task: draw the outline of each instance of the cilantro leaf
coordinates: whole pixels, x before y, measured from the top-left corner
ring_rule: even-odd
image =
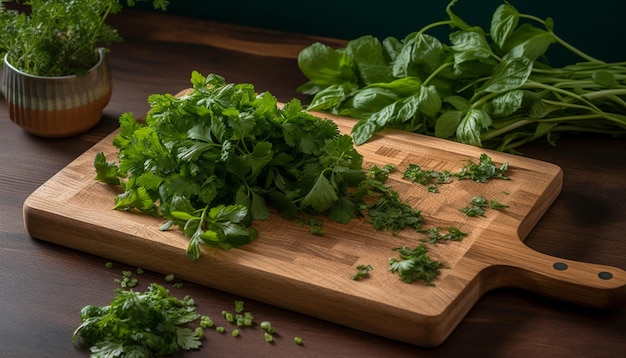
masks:
[[[141,357],[164,356],[186,350],[198,349],[201,345],[200,336],[189,328],[181,326],[199,318],[194,302],[190,297],[179,299],[171,295],[169,290],[153,282],[146,292],[138,292],[119,289],[109,305],[103,306],[84,306],[80,314],[82,323],[76,328],[72,336],[72,341],[80,346],[89,347],[93,356],[104,357]]]

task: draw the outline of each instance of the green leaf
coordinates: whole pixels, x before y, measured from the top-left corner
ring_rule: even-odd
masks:
[[[250,192],[252,197],[249,208],[251,215],[254,220],[265,220],[270,217],[270,213],[265,200],[262,195],[257,194],[253,188]]]
[[[350,57],[343,49],[335,50],[328,46],[321,43],[317,42],[299,52],[298,57],[298,65],[303,74],[314,83],[319,85],[326,86],[339,83],[340,84],[345,82],[357,83],[356,74],[356,69]]]
[[[482,146],[480,137],[482,128],[487,128],[491,125],[492,121],[489,115],[484,110],[472,109],[466,113],[459,125],[456,132],[456,137],[460,142],[477,146]]]
[[[447,13],[452,24],[451,26],[456,27],[464,31],[473,31],[482,32],[482,28],[481,30],[480,27],[468,25],[462,18],[458,16],[452,11],[452,7],[459,1],[457,0],[453,0],[448,3],[446,9],[446,13]]]
[[[338,199],[337,193],[324,173],[322,173],[318,176],[314,185],[302,200],[301,205],[303,207],[310,207],[319,213],[323,213],[333,205]]]
[[[394,94],[400,97],[405,97],[413,94],[419,91],[422,83],[420,79],[416,77],[412,76],[407,76],[402,78],[398,79],[391,80],[390,82],[380,82],[371,84],[363,88],[363,90],[373,88],[379,88],[386,89],[390,90]]]
[[[501,93],[519,88],[525,84],[532,71],[533,65],[532,61],[525,57],[517,57],[513,58],[506,58],[499,64],[495,67],[493,76],[486,82],[481,91],[497,93]]]
[[[381,82],[390,82],[394,79],[391,72],[391,67],[384,56],[382,46],[379,40],[373,36],[369,35],[365,35],[349,42],[345,50],[355,64],[360,81],[366,85]]]
[[[115,163],[116,162],[107,162],[105,156],[103,152],[98,152],[94,159],[94,166],[96,171],[96,175],[95,179],[110,185],[120,185],[119,174],[119,169]]]
[[[435,136],[441,138],[449,138],[453,136],[457,131],[459,125],[463,119],[465,112],[459,111],[446,111],[441,114],[438,118],[435,125]]]
[[[354,95],[346,104],[350,109],[355,111],[360,115],[356,118],[363,118],[367,117],[398,100],[399,96],[391,90],[383,87],[365,87],[354,94]],[[342,111],[343,115],[346,111]]]
[[[507,39],[501,48],[507,55],[507,57],[526,57],[532,61],[536,60],[545,54],[550,45],[556,41],[554,35],[542,29],[533,26],[527,23],[524,23],[517,28]]]
[[[412,76],[416,75],[416,68],[421,70],[422,72],[429,73],[439,67],[444,60],[446,54],[444,46],[436,37],[426,34],[420,32],[416,32],[407,36],[400,51],[392,63],[392,73],[394,77],[402,78],[408,76]]]
[[[429,85],[431,86],[421,86],[418,95],[419,107],[421,112],[431,117],[436,115],[440,110],[442,106],[442,101],[440,96],[435,86]]]
[[[508,116],[512,114],[516,111],[521,108],[524,97],[524,91],[520,90],[512,90],[494,98],[491,102],[491,115],[495,117],[504,117]]]
[[[501,48],[503,47],[505,42],[517,26],[519,19],[519,13],[516,8],[506,2],[498,7],[492,16],[490,31],[490,35],[494,42]]]
[[[594,71],[592,74],[592,80],[597,83],[607,88],[614,88],[618,87],[618,83],[614,74],[608,71],[604,70],[600,70],[598,71]]]
[[[471,103],[466,99],[460,96],[448,96],[443,99],[443,101],[450,104],[457,110],[462,112],[466,112],[470,110],[471,106]]]
[[[472,31],[458,31],[450,34],[450,40],[454,46],[450,47],[455,51],[455,62],[459,63],[467,61],[489,59],[493,54],[488,42],[484,34]]]
[[[176,331],[177,339],[177,343],[182,349],[187,350],[198,349],[201,345],[200,337],[197,336],[194,331],[187,327],[183,328],[177,328]]]
[[[323,111],[334,112],[349,96],[355,89],[356,85],[345,83],[340,84],[333,84],[318,91],[307,108],[310,111]]]
[[[361,119],[353,126],[351,130],[351,134],[353,138],[356,145],[360,145],[366,142],[380,129],[375,122],[367,119]]]

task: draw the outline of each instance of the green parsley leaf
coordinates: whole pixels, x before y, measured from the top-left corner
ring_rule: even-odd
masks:
[[[421,244],[413,249],[404,246],[392,249],[399,252],[399,258],[389,258],[389,270],[394,273],[398,274],[403,282],[408,283],[419,281],[424,281],[426,285],[433,286],[432,281],[437,278],[440,274],[441,263],[431,260],[428,254],[428,250],[425,245]]]
[[[469,159],[467,164],[460,169],[458,173],[455,174],[455,177],[460,180],[463,179],[470,179],[479,182],[484,183],[493,178],[498,179],[509,180],[509,177],[505,175],[508,168],[508,162],[504,163],[498,168],[492,160],[487,154],[484,153],[480,155],[478,164]]]
[[[200,338],[195,331],[182,325],[193,321],[200,317],[196,310],[194,301],[188,297],[181,299],[172,296],[168,290],[153,282],[146,292],[139,292],[120,290],[108,306],[85,306],[81,311],[81,325],[73,332],[72,341],[81,346],[90,347],[92,355],[102,357],[147,357],[168,355],[182,351],[199,348],[201,344]]]

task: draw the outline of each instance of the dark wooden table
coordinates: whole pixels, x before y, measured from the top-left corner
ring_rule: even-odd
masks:
[[[301,96],[294,89],[305,81],[294,60],[297,52],[318,38],[176,18],[170,15],[128,12],[111,19],[127,41],[113,45],[110,58],[114,77],[114,94],[101,122],[89,132],[67,139],[43,139],[29,135],[9,121],[3,99],[0,111],[0,357],[85,357],[89,352],[72,347],[71,334],[80,323],[79,310],[87,304],[104,305],[111,301],[122,271],[136,269],[115,261],[113,269],[105,268],[106,259],[31,238],[24,229],[22,205],[27,196],[80,154],[116,128],[118,117],[125,112],[143,113],[148,110],[147,97],[154,93],[174,93],[188,86],[191,72],[197,70],[204,74],[218,73],[228,81],[252,83],[260,91],[269,91],[282,101]],[[208,288],[184,282],[182,288],[171,288],[177,296],[192,295],[201,312],[216,316],[224,309],[232,309],[234,301],[241,299],[258,320],[270,320],[282,334],[273,345],[265,343],[261,335],[249,333],[239,338],[212,334],[199,352],[189,353],[184,356],[243,357],[462,357],[616,357],[626,351],[626,309],[600,311],[562,302],[514,289],[501,289],[485,294],[443,345],[428,349],[407,345]],[[561,194],[525,241],[533,249],[562,258],[604,264],[626,269],[626,192],[623,187],[626,176],[626,140],[605,137],[568,135],[560,139],[557,147],[536,143],[520,148],[524,155],[560,165],[564,172],[564,184]],[[143,288],[152,282],[166,284],[161,273],[147,272],[136,276]],[[301,336],[305,343],[299,347],[291,341],[294,336]],[[326,40],[330,44],[342,45],[341,41]]]

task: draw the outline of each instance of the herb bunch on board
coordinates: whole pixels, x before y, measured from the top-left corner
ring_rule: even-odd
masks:
[[[122,210],[136,210],[168,219],[163,229],[177,225],[189,240],[187,255],[192,259],[200,258],[200,243],[228,249],[250,243],[257,236],[251,221],[267,219],[270,215],[269,203],[283,217],[293,219],[308,215],[324,214],[331,220],[345,224],[360,215],[363,196],[352,195],[348,189],[358,187],[366,178],[362,165],[363,157],[356,151],[351,136],[340,133],[336,124],[328,119],[320,119],[303,110],[299,100],[294,99],[279,108],[275,97],[268,93],[257,93],[251,84],[227,84],[221,76],[213,74],[206,77],[195,71],[191,75],[192,92],[179,97],[168,94],[155,94],[149,97],[151,108],[143,125],[128,112],[120,117],[120,131],[113,143],[119,150],[116,163],[107,161],[103,153],[98,153],[94,160],[96,179],[112,185],[120,185],[123,192],[115,197],[115,208]]]
[[[85,73],[98,62],[97,48],[123,40],[118,32],[106,23],[107,16],[120,12],[124,6],[134,6],[136,2],[145,1],[152,2],[155,9],[166,10],[169,0],[31,0],[27,1],[15,0],[20,5],[26,5],[24,11],[6,8],[4,3],[11,0],[3,0],[0,4],[0,60],[4,59],[5,53],[10,64],[28,74],[42,76],[55,76],[78,75]]]
[[[380,41],[369,34],[350,41],[345,48],[334,49],[321,43],[315,43],[301,51],[298,58],[299,67],[309,81],[299,87],[297,91],[314,96],[307,109],[349,116],[358,119],[351,134],[358,146],[387,126],[478,146],[513,152],[520,145],[542,138],[554,144],[560,132],[591,132],[613,135],[626,134],[626,62],[610,63],[591,57],[557,36],[552,18],[541,19],[532,15],[519,13],[516,8],[507,2],[499,6],[492,15],[489,31],[468,24],[451,10],[457,0],[452,0],[445,9],[449,19],[429,24],[401,39],[390,37]],[[580,57],[583,61],[560,68],[551,67],[545,53],[552,44],[560,44]],[[428,33],[435,27],[450,27],[449,39],[441,40]]]

